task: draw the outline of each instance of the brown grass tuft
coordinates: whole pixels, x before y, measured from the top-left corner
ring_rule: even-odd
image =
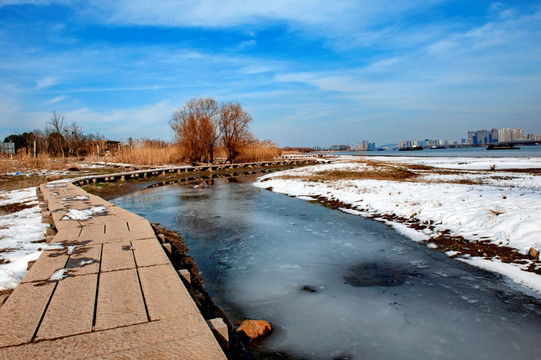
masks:
[[[315,177],[319,180],[337,181],[338,180],[378,180],[401,181],[409,180],[418,176],[418,175],[406,169],[399,167],[388,167],[379,169],[358,171],[333,170],[321,171],[314,174]]]

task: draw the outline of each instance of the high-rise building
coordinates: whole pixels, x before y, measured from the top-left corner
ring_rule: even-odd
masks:
[[[512,139],[512,130],[509,128],[503,128],[498,131],[499,141],[500,142],[510,142]]]
[[[365,140],[364,140],[358,144],[355,149],[357,151],[375,151],[376,149],[375,143],[372,143]]]
[[[516,128],[512,130],[511,139],[512,140],[516,140],[523,139],[523,129],[521,128]]]
[[[489,143],[497,143],[499,140],[499,134],[498,129],[494,128],[493,127],[490,131],[489,136]]]

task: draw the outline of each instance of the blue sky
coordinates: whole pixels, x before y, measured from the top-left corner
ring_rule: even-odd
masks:
[[[252,131],[259,139],[270,139],[282,146],[322,146],[368,140],[381,144],[408,139],[439,138],[457,140],[466,137],[466,131],[485,128],[522,127],[527,132],[541,133],[541,4],[536,1],[356,0],[271,1],[219,0],[182,1],[98,0],[0,0],[0,137],[44,127],[52,111],[64,113],[68,122],[75,121],[88,133],[100,132],[110,139],[138,137],[173,139],[168,121],[173,111],[195,96],[210,96],[219,101],[239,101],[253,117]]]

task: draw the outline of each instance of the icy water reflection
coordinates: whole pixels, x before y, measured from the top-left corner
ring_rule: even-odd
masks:
[[[243,317],[269,320],[275,328],[274,333],[261,344],[262,351],[283,352],[299,358],[324,359],[541,359],[541,306],[539,301],[514,290],[500,277],[457,262],[417,244],[379,223],[253,187],[250,183],[228,183],[222,182],[205,189],[174,185],[142,191],[113,200],[116,204],[184,234],[184,215],[187,223],[188,244],[205,280],[205,286],[220,306],[227,311],[233,322]]]

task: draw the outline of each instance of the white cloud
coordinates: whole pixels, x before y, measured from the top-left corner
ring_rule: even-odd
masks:
[[[52,105],[62,101],[66,99],[68,97],[64,95],[60,95],[60,96],[55,97],[47,102],[48,105]]]
[[[56,78],[48,77],[46,77],[36,82],[36,88],[39,89],[44,89],[52,86],[58,83]]]
[[[251,39],[249,40],[243,41],[238,44],[235,49],[239,51],[255,47],[257,45],[257,41],[253,39]]]

